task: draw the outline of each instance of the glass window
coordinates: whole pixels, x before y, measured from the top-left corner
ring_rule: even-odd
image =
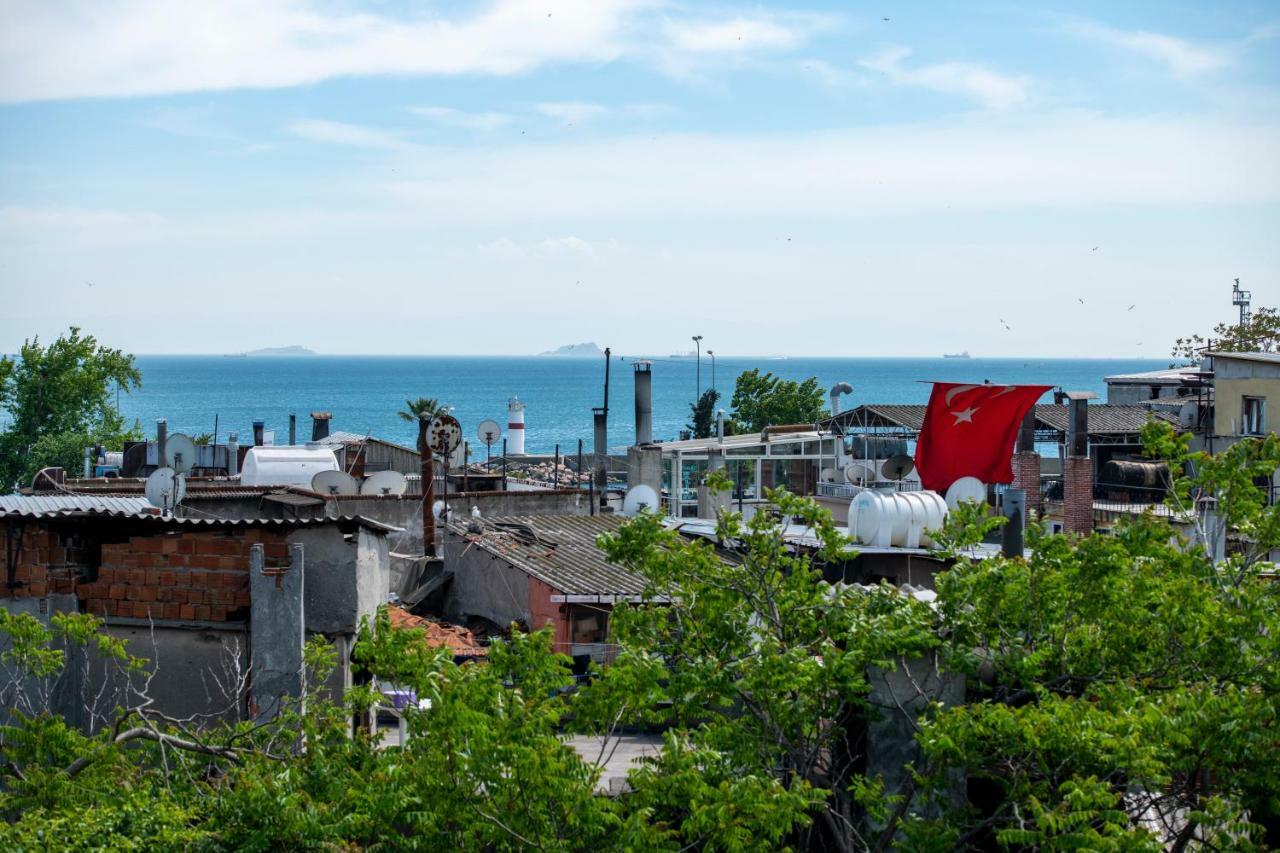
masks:
[[[751,445],[753,446],[727,448],[725,452],[725,456],[760,456],[764,455],[765,446],[759,445]]]
[[[802,442],[778,442],[769,444],[769,456],[783,456],[800,455],[802,448]]]
[[[1242,421],[1241,426],[1241,434],[1252,435],[1263,435],[1266,431],[1266,398],[1245,396],[1242,401],[1241,414]]]
[[[757,495],[755,476],[755,460],[726,460],[726,471],[734,483],[733,496],[735,500],[740,498],[747,500],[754,499]]]

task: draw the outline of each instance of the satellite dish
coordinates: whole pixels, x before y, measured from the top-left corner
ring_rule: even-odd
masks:
[[[407,489],[407,480],[401,473],[389,470],[375,473],[366,479],[360,487],[359,491],[361,495],[403,495]]]
[[[835,468],[826,467],[821,470],[820,475],[820,481],[824,483],[835,483],[839,472]]]
[[[336,496],[341,495],[355,495],[360,493],[360,485],[354,477],[340,470],[318,471],[311,479],[311,491],[324,495]]]
[[[460,423],[452,415],[444,414],[436,417],[429,426],[427,432],[427,443],[434,453],[447,457],[460,446],[462,439],[462,431]]]
[[[893,455],[883,463],[881,471],[884,479],[900,481],[915,470],[912,458],[904,454]]]
[[[147,478],[144,489],[145,497],[152,505],[167,511],[179,504],[185,497],[185,477],[169,467],[163,467],[156,470]]]
[[[985,502],[987,495],[986,485],[976,477],[966,476],[955,481],[947,490],[945,497],[945,502],[950,509],[956,509],[961,501],[980,503]]]
[[[163,463],[181,474],[187,473],[194,467],[196,460],[196,445],[192,438],[182,433],[175,433],[167,436]]]
[[[847,466],[844,470],[845,478],[850,484],[863,485],[874,480],[875,476],[873,470],[866,465],[854,463]]]
[[[657,512],[660,506],[657,492],[651,486],[640,484],[628,490],[623,501],[621,514],[628,517],[637,515],[642,511]]]
[[[487,446],[491,446],[499,441],[501,437],[501,426],[495,421],[491,419],[487,419],[479,423],[477,430],[477,434],[481,441]]]

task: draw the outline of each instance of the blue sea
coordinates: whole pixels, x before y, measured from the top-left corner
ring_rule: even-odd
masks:
[[[287,441],[288,414],[297,413],[299,440],[310,438],[309,412],[322,409],[333,413],[332,429],[372,435],[413,446],[417,428],[396,416],[407,398],[434,397],[451,406],[479,456],[484,449],[475,438],[478,422],[491,418],[506,426],[507,398],[518,395],[526,405],[526,452],[575,452],[580,438],[591,448],[592,408],[603,403],[604,357],[337,356],[247,357],[142,355],[136,359],[143,376],[142,388],[120,397],[121,412],[151,435],[156,418],[168,418],[169,430],[191,434],[214,431],[216,417],[219,441],[231,430],[248,440],[253,419],[262,417],[280,444]],[[1044,384],[1105,394],[1104,376],[1164,368],[1168,361],[1131,359],[966,359],[717,357],[714,381],[727,411],[735,378],[742,371],[757,368],[788,379],[817,378],[825,392],[834,382],[849,381],[855,392],[842,398],[842,408],[865,403],[926,403],[931,381]],[[655,439],[675,438],[687,422],[698,383],[695,358],[653,358],[653,414]],[[621,449],[634,441],[632,357],[612,358],[609,443]],[[709,388],[713,380],[710,358],[702,357],[701,384]]]

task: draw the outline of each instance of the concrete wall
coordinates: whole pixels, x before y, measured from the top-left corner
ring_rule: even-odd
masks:
[[[1227,379],[1215,376],[1214,433],[1220,436],[1233,436],[1241,434],[1243,418],[1243,398],[1247,396],[1266,398],[1266,432],[1271,433],[1277,432],[1277,426],[1280,422],[1280,379],[1262,378],[1249,378]],[[1219,369],[1218,365],[1226,362],[1215,361],[1215,372]]]
[[[480,548],[461,541],[449,541],[447,545],[447,562],[455,574],[445,593],[444,604],[446,618],[464,625],[470,616],[478,616],[504,628],[513,621],[532,627],[533,618],[529,605],[529,576]]]
[[[348,538],[335,527],[297,529],[289,537],[289,543],[304,546],[304,590],[305,626],[308,632],[328,634],[355,634],[362,617],[372,617],[378,606],[386,602],[389,588],[389,560],[385,537],[363,529]]]

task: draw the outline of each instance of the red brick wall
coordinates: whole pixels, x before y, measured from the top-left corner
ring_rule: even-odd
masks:
[[[1063,461],[1063,480],[1064,498],[1063,502],[1064,530],[1071,533],[1087,534],[1093,531],[1093,469],[1092,460],[1088,457],[1068,456]]]
[[[551,596],[560,593],[556,589],[529,575],[528,582],[528,605],[530,617],[530,631],[536,631],[551,623],[553,627],[553,635],[554,649],[559,652],[567,653],[570,639],[570,624],[562,605],[550,601]]]
[[[223,621],[246,618],[249,604],[248,574],[250,545],[262,542],[267,566],[288,564],[288,548],[285,534],[259,529],[165,533],[133,537],[126,542],[102,544],[96,581],[87,581],[88,567],[64,567],[66,555],[56,532],[28,526],[23,532],[23,552],[16,579],[20,585],[7,593],[16,597],[41,597],[51,592],[76,593],[83,610],[102,616],[192,621]]]
[[[1039,514],[1042,510],[1040,483],[1041,460],[1039,454],[1031,451],[1022,451],[1014,454],[1012,462],[1014,476],[1012,485],[1016,488],[1020,488],[1026,490],[1026,506],[1029,511],[1033,511]]]

